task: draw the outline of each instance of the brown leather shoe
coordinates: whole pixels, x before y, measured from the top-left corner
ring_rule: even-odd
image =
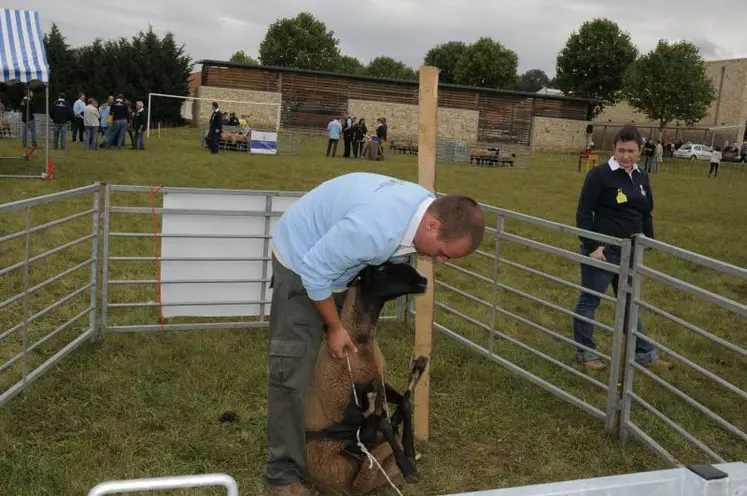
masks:
[[[575,362],[574,367],[582,371],[601,371],[607,368],[605,363],[600,360],[590,360],[592,361],[580,362]]]
[[[271,486],[267,485],[268,494],[275,496],[311,496],[311,493],[304,485],[297,481],[295,481],[289,485]]]

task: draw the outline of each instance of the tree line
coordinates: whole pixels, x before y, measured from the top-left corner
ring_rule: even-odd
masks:
[[[134,105],[137,100],[142,100],[147,104],[148,94],[152,92],[188,96],[188,78],[194,64],[183,45],[178,44],[171,32],[160,38],[150,27],[145,33],[141,31],[129,39],[123,38],[108,40],[95,39],[91,44],[73,48],[69,45],[57,25],[53,24],[44,37],[44,44],[51,73],[49,93],[50,100],[54,101],[60,93],[64,93],[66,100],[72,103],[83,93],[88,97],[103,102],[108,96],[121,94]],[[179,121],[182,102],[180,99],[158,99],[153,101],[150,117],[156,120]],[[23,96],[24,84],[0,85],[0,98],[8,110],[17,109]],[[45,95],[43,89],[34,94],[32,102],[34,111],[42,114],[45,109]]]
[[[640,54],[629,34],[609,19],[597,18],[585,22],[571,34],[557,55],[555,77],[551,79],[542,69],[532,69],[522,74],[518,73],[518,54],[491,37],[482,37],[472,43],[455,40],[436,45],[424,53],[423,64],[439,67],[441,83],[535,92],[544,86],[558,89],[566,94],[595,100],[592,115],[597,116],[606,108],[625,100],[663,128],[676,120],[690,126],[704,117],[717,95],[696,46],[686,41],[670,42],[662,40],[647,54]],[[122,92],[129,101],[146,100],[150,92],[189,96],[188,81],[194,62],[170,32],[161,38],[151,28],[128,39],[95,40],[89,45],[71,48],[57,26],[53,24],[44,41],[51,72],[50,98],[54,100],[59,92],[64,92],[69,101],[75,100],[81,92],[100,100]],[[257,61],[240,49],[230,59],[235,62],[403,79],[418,79],[417,70],[389,56],[382,55],[365,64],[355,57],[341,53],[337,36],[323,22],[305,11],[292,18],[280,18],[270,25],[259,48]],[[154,120],[179,121],[182,100],[158,98],[152,101],[151,116]],[[17,108],[23,93],[23,85],[0,85],[0,100],[11,110]],[[35,112],[44,112],[43,92],[34,96],[33,104]]]
[[[518,54],[491,37],[482,37],[472,43],[455,40],[436,45],[424,53],[423,64],[440,68],[439,82],[500,89],[535,92],[544,87],[559,89],[566,94],[594,100],[592,114],[597,117],[603,110],[624,100],[663,128],[676,120],[691,126],[706,116],[709,107],[716,97],[715,90],[696,46],[687,41],[669,42],[661,39],[654,49],[645,54],[640,54],[629,34],[608,18],[596,18],[585,22],[571,34],[556,58],[556,76],[551,79],[542,69],[532,69],[518,74]],[[231,61],[303,69],[403,79],[418,79],[417,70],[389,56],[378,56],[365,65],[354,57],[341,53],[338,37],[322,22],[306,11],[293,18],[281,18],[270,25],[259,48],[259,62],[240,49],[232,55]]]

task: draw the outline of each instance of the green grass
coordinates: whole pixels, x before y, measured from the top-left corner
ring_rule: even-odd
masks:
[[[87,344],[37,381],[0,412],[0,493],[31,495],[83,494],[104,480],[224,471],[237,478],[243,495],[260,493],[260,472],[265,458],[266,342],[264,330],[106,335],[103,341]],[[405,494],[439,494],[660,469],[665,465],[637,441],[622,443],[605,435],[602,422],[436,333],[432,361],[431,441],[421,446],[423,482],[405,488]],[[55,155],[57,171],[54,181],[10,180],[0,181],[0,198],[6,202],[82,186],[98,181],[121,184],[231,188],[307,190],[325,179],[354,170],[375,171],[417,181],[417,157],[388,155],[386,161],[374,163],[323,157],[324,144],[319,138],[303,138],[298,156],[252,157],[229,154],[210,156],[193,141],[161,138],[148,140],[148,152],[116,151],[85,152],[78,147]],[[720,177],[718,181],[670,169],[652,178],[656,201],[655,222],[658,239],[744,267],[747,254],[743,184]],[[485,203],[571,225],[583,175],[577,172],[575,157],[537,157],[527,170],[491,169],[440,163],[437,173],[439,191],[466,192]],[[747,389],[747,360],[644,310],[647,333],[739,387]],[[745,319],[658,284],[646,282],[642,298],[743,347],[747,346]],[[746,460],[746,448],[678,399],[638,373],[636,392],[729,460]],[[744,430],[746,403],[680,364],[663,377]],[[496,353],[600,408],[605,409],[605,392],[497,337]],[[747,283],[647,251],[646,264],[741,302],[747,301]],[[380,337],[391,381],[404,387],[414,337],[411,327],[390,323],[381,326]],[[502,264],[501,282],[572,310],[577,291]],[[503,257],[578,284],[579,264],[504,241],[500,248]],[[500,290],[495,294],[501,307],[571,338],[571,317]],[[634,407],[632,419],[684,463],[706,460],[689,443],[642,409]],[[573,357],[573,348],[499,314],[496,323],[500,331],[568,364]],[[32,265],[29,277],[32,286],[91,257],[89,241]],[[31,237],[32,256],[90,233],[92,220],[87,216]],[[29,344],[87,308],[90,302],[85,294],[29,325]],[[91,280],[86,268],[33,294],[28,305],[32,314]],[[508,220],[507,231],[575,251],[577,238]],[[34,226],[91,207],[91,196],[33,209]],[[30,353],[28,366],[32,369],[86,329],[88,317]],[[490,302],[494,296],[491,286],[438,266],[437,278]],[[487,331],[437,309],[435,320],[487,348]],[[437,299],[484,323],[491,323],[489,310],[437,287]],[[109,311],[110,325],[158,324],[156,309]],[[152,239],[114,239],[111,255],[153,256]],[[153,263],[111,264],[111,278],[155,279]],[[112,215],[112,231],[152,232],[150,215]],[[109,294],[115,301],[155,301],[154,286],[117,286]],[[23,260],[24,240],[0,244],[0,268]],[[16,303],[0,309],[0,328],[6,329],[23,320],[23,306]],[[2,277],[0,300],[23,291],[22,271]],[[457,264],[491,278],[492,261],[475,254]],[[24,228],[24,212],[0,217],[0,236]],[[19,332],[0,344],[0,364],[23,349]],[[149,206],[149,194],[116,194],[114,204]],[[20,364],[0,374],[0,392],[21,378]],[[615,320],[611,304],[603,303],[596,317],[609,325]],[[226,425],[217,420],[225,410],[238,411],[240,422]],[[609,353],[610,337],[598,329],[599,346]],[[18,149],[0,141],[0,154]],[[483,250],[494,251],[492,240],[486,240]],[[594,377],[606,383],[606,373]]]

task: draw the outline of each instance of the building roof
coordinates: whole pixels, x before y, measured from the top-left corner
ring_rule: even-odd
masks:
[[[384,82],[418,86],[420,81],[414,80],[338,73],[329,71],[321,71],[272,66],[257,64],[249,64],[205,59],[196,62],[204,67],[209,66],[215,67],[238,68],[259,69],[274,72],[279,72],[338,77],[367,81]],[[592,99],[563,95],[543,94],[538,93],[501,89],[465,86],[445,83],[439,83],[439,87],[475,91],[479,91],[496,93],[519,96],[530,98],[549,100],[558,100],[582,102],[591,104],[596,102]]]

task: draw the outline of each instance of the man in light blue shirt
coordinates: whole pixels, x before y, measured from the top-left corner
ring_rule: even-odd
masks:
[[[79,97],[75,102],[73,106],[73,110],[74,118],[72,122],[73,129],[72,142],[76,142],[77,137],[81,143],[85,140],[83,136],[85,128],[83,118],[83,114],[86,104],[85,100],[86,100],[85,94],[81,93]]]
[[[273,291],[270,321],[268,424],[269,455],[263,474],[267,485],[278,494],[309,494],[300,482],[306,477],[306,454],[304,420],[304,396],[312,376],[322,337],[325,332],[328,352],[337,359],[344,358],[346,351],[357,351],[339,316],[347,285],[366,265],[377,265],[390,261],[405,261],[408,255],[415,253],[439,263],[469,255],[478,248],[484,233],[483,211],[473,199],[462,195],[448,195],[438,198],[422,186],[387,176],[370,173],[351,173],[324,182],[296,201],[278,221],[274,228],[272,242]]]
[[[342,130],[342,126],[339,120],[333,119],[328,125],[328,133],[329,139],[327,148],[326,152],[326,156],[329,157],[331,152],[333,157],[335,157],[338,144]]]

